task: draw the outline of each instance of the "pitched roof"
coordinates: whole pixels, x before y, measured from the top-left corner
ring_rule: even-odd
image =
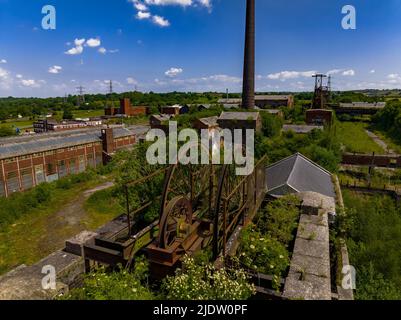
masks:
[[[353,102],[351,103],[340,103],[340,107],[343,108],[360,108],[381,109],[385,107],[387,103],[383,102],[370,103],[364,102]]]
[[[157,115],[152,115],[151,118],[153,118],[161,122],[168,121],[170,121],[173,116],[174,115],[166,114],[161,114]]]
[[[301,154],[297,153],[276,163],[266,168],[266,176],[268,191],[269,195],[282,195],[283,188],[287,189],[292,189],[295,193],[311,191],[319,193],[329,197],[335,197],[335,191],[331,176],[331,173]]]
[[[255,100],[276,100],[280,101],[283,100],[288,100],[292,98],[292,96],[290,95],[256,95],[255,98]]]
[[[54,135],[50,134],[36,135],[28,137],[21,137],[21,139],[15,138],[13,140],[5,141],[5,143],[0,145],[0,159],[5,159],[18,156],[26,155],[64,148],[96,142],[101,142],[101,133],[100,128],[96,130],[80,131],[69,131]],[[133,135],[136,133],[124,128],[114,128],[113,130],[114,138],[119,138]]]
[[[202,118],[198,119],[199,121],[208,126],[218,126],[218,122],[217,122],[219,117],[217,116],[211,116],[213,117]]]
[[[323,130],[325,128],[322,126],[304,125],[283,125],[283,130],[284,132],[291,131],[302,134],[305,133],[305,134],[310,132],[315,129],[319,130]]]
[[[219,118],[219,120],[257,120],[259,117],[259,113],[257,112],[222,112],[222,113]]]

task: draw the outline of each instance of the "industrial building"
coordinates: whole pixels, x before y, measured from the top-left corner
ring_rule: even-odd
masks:
[[[145,106],[135,106],[135,107],[131,105],[130,99],[126,98],[122,98],[124,99],[120,99],[120,107],[118,108],[110,107],[105,109],[105,116],[107,117],[118,116],[118,115],[127,117],[131,117],[145,115],[149,114],[149,108]]]
[[[88,127],[92,127],[101,126],[103,122],[102,119],[96,118],[89,118],[91,119],[79,120],[64,120],[60,122],[53,119],[49,119],[39,120],[33,123],[34,131],[36,133],[54,132],[80,129]]]
[[[169,133],[169,123],[172,118],[174,118],[174,116],[169,114],[163,114],[159,115],[152,115],[149,120],[150,126],[153,129],[159,129],[163,131],[167,134]]]
[[[255,106],[262,109],[271,108],[287,107],[292,108],[294,105],[294,97],[291,95],[255,95]],[[242,106],[242,99],[218,99],[218,103],[225,106],[238,107]]]
[[[261,118],[259,112],[222,112],[218,120],[219,127],[223,129],[228,129],[232,130],[237,129],[252,129],[259,133],[262,129],[262,123]]]
[[[201,130],[210,130],[217,129],[219,126],[218,121],[219,117],[217,116],[213,116],[211,117],[196,119],[193,124],[196,129],[200,131]]]
[[[297,153],[266,168],[266,181],[269,195],[273,197],[278,197],[289,194],[293,194],[303,192],[316,192],[325,196],[335,198],[336,195],[331,173],[301,154]]]
[[[120,127],[115,128],[95,129],[50,133],[38,136],[25,136],[9,138],[0,140],[0,196],[8,196],[13,193],[27,190],[44,182],[51,182],[68,175],[82,172],[91,167],[96,167],[106,162],[115,151],[130,147],[137,142],[137,136],[144,133],[145,127],[132,128],[132,130]]]
[[[176,116],[181,114],[185,114],[189,113],[189,106],[187,105],[182,106],[180,105],[174,105],[172,106],[166,106],[161,108],[161,114],[166,114]]]
[[[285,132],[293,132],[297,134],[307,134],[313,131],[314,130],[324,130],[324,127],[322,126],[310,125],[283,125],[282,131]]]
[[[306,111],[306,123],[309,125],[319,125],[317,126],[326,125],[331,125],[332,122],[334,117],[333,116],[333,112],[332,110],[324,109],[312,109]]]

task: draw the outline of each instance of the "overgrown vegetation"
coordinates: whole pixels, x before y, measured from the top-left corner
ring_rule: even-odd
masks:
[[[63,300],[151,300],[155,299],[155,295],[148,286],[148,265],[146,261],[142,259],[137,259],[134,270],[129,271],[120,267],[120,269],[113,272],[111,272],[104,267],[102,267],[84,276],[83,286],[72,290],[66,295],[59,298]]]
[[[401,102],[398,98],[387,102],[386,107],[377,113],[372,119],[373,122],[376,128],[384,132],[396,142],[397,144],[401,144]]]
[[[353,122],[336,122],[335,132],[337,136],[340,143],[345,146],[345,151],[349,152],[362,153],[370,153],[374,152],[377,154],[383,154],[384,150],[371,138],[368,135],[365,131],[369,125],[365,123]]]
[[[343,191],[344,199],[346,207],[346,214],[341,226],[347,238],[347,244],[350,256],[350,262],[357,270],[356,277],[357,281],[356,298],[363,300],[382,300],[401,299],[401,252],[398,245],[401,241],[401,212],[400,207],[396,207],[394,200],[386,196],[381,195],[373,196],[366,196],[358,195],[349,191]]]
[[[161,168],[161,165],[150,165],[146,158],[146,154],[149,144],[143,143],[135,146],[132,150],[122,151],[117,154],[109,165],[114,168],[118,168],[116,178],[116,191],[114,194],[118,199],[121,207],[126,208],[126,198],[125,187],[128,182],[132,182],[147,176]],[[145,211],[141,214],[132,217],[138,228],[148,225],[157,219],[159,214],[160,201],[157,201],[161,194],[163,189],[164,175],[160,174],[143,183],[136,184],[128,186],[128,191],[130,207],[134,209],[141,207],[146,203],[152,201],[152,205]]]
[[[297,152],[300,152],[323,167],[331,172],[337,172],[341,159],[341,146],[337,138],[332,132],[332,128],[327,128],[323,131],[319,130],[315,130],[306,135],[297,135],[292,132],[288,132],[268,138],[262,135],[257,135],[255,141],[255,153],[258,158],[266,154],[269,158],[269,162],[273,163],[292,155]]]
[[[52,199],[56,197],[56,195],[61,193],[78,185],[96,179],[96,174],[94,171],[90,170],[87,172],[69,176],[52,183],[44,183],[28,191],[21,193],[16,193],[7,198],[0,197],[0,231],[12,224],[18,219],[25,215],[29,215],[34,210],[44,208],[50,204]]]
[[[255,222],[242,231],[240,242],[239,255],[240,262],[246,267],[252,270],[273,276],[273,285],[275,289],[279,289],[280,279],[286,276],[286,272],[289,266],[291,254],[290,251],[290,244],[294,238],[294,234],[298,224],[299,215],[299,211],[297,207],[299,200],[294,196],[287,196],[269,203],[255,218]]]
[[[256,293],[253,285],[249,283],[248,277],[242,269],[228,270],[224,268],[216,269],[211,263],[203,264],[197,264],[193,258],[186,256],[183,260],[182,268],[176,270],[175,276],[166,278],[163,282],[162,289],[166,298],[170,300],[246,300]]]

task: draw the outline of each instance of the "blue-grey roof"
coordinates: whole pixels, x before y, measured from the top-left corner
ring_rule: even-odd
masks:
[[[18,137],[10,140],[6,139],[0,142],[0,159],[5,159],[13,157],[49,151],[52,150],[97,142],[101,142],[101,133],[100,128],[96,130],[78,131],[67,131],[55,134],[43,134],[26,137]],[[136,133],[124,128],[113,128],[114,138],[119,138],[133,135]]]
[[[266,168],[266,176],[268,191],[269,194],[274,196],[283,195],[283,190],[292,190],[294,193],[311,191],[335,198],[335,191],[332,179],[331,173],[326,170],[301,154],[299,153],[284,159]]]

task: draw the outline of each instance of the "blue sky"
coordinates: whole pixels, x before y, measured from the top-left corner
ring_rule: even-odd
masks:
[[[137,88],[142,91],[166,92],[175,90],[182,91],[225,91],[226,87],[232,92],[241,90],[241,83],[245,11],[245,0],[31,0],[0,0],[0,96],[58,96],[74,93],[77,86],[83,85],[89,93],[103,93],[107,91],[106,81],[113,80],[115,91],[120,92]],[[295,0],[256,0],[257,18],[257,66],[257,91],[295,91],[312,90],[313,82],[311,75],[315,71],[333,74],[333,85],[335,89],[382,88],[401,88],[401,2],[397,0],[351,0],[347,1]],[[344,30],[341,26],[342,17],[341,8],[350,3],[356,8],[357,30]],[[53,5],[56,9],[56,30],[43,30],[41,24],[43,16],[42,7],[46,5]]]

